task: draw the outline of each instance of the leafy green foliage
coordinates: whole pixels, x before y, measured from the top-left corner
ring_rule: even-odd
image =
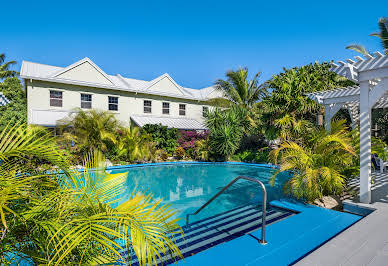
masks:
[[[127,161],[132,162],[139,160],[151,160],[154,156],[155,148],[155,144],[150,140],[152,139],[150,135],[144,132],[141,128],[131,125],[130,127],[122,128],[118,131],[120,132],[118,137],[119,141],[118,148],[118,156],[122,158]]]
[[[380,139],[373,137],[372,138],[372,148],[371,152],[374,154],[375,154],[381,159],[385,161],[387,161],[388,159],[388,146],[385,142]]]
[[[5,59],[6,55],[3,53],[1,54],[0,55],[0,79],[8,78],[17,76],[19,73],[13,70],[9,70],[11,66],[16,64],[16,61],[10,61],[6,62]]]
[[[7,124],[23,123],[27,123],[27,105],[26,94],[23,89],[22,85],[19,79],[15,77],[12,78],[8,78],[3,81],[0,85],[0,90],[4,95],[4,96],[11,102],[4,106],[0,106],[0,112],[1,116],[0,123],[0,132],[5,128]]]
[[[67,159],[63,152],[57,149],[55,139],[45,130],[33,127],[15,125],[6,127],[0,134],[0,197],[1,237],[0,260],[2,264],[13,263],[18,264],[17,257],[32,260],[34,264],[73,265],[90,265],[122,262],[126,264],[119,252],[123,244],[130,254],[136,253],[141,265],[154,265],[161,255],[170,254],[177,257],[182,256],[170,234],[180,233],[181,229],[177,224],[177,220],[171,217],[176,213],[167,205],[163,205],[160,200],[154,201],[151,194],[147,195],[135,192],[122,199],[127,173],[110,174],[106,172],[105,159],[100,152],[89,153],[83,162],[84,171],[80,171],[69,169]],[[31,174],[28,162],[34,158],[47,161],[64,171],[60,173],[52,172],[50,174],[38,168]]]
[[[156,143],[156,148],[159,149],[165,150],[168,154],[173,154],[178,144],[177,142],[179,135],[178,129],[172,128],[171,129],[166,126],[150,124],[148,124],[143,126],[143,130],[147,133],[151,135],[152,139],[152,141]]]
[[[239,148],[241,140],[245,132],[249,130],[250,126],[250,122],[248,118],[248,112],[246,108],[235,106],[231,108],[226,110],[221,110],[218,108],[208,114],[205,123],[209,130],[209,146],[213,155],[214,154],[218,159],[228,159]]]
[[[338,195],[343,192],[345,185],[345,179],[344,170],[353,165],[356,152],[352,144],[351,134],[348,130],[343,121],[335,121],[330,133],[321,128],[312,130],[302,141],[283,141],[277,149],[273,150],[270,154],[270,158],[275,164],[280,163],[280,168],[273,177],[273,182],[277,174],[283,171],[293,171],[293,176],[285,187],[286,191],[298,198],[302,198],[311,201],[326,195]]]
[[[313,126],[317,114],[323,111],[321,106],[306,96],[307,93],[337,88],[352,85],[353,83],[345,79],[330,71],[328,63],[316,63],[290,69],[284,69],[284,72],[273,76],[272,79],[266,82],[266,86],[271,90],[271,94],[255,106],[256,112],[258,114],[257,119],[261,122],[259,126],[268,139],[275,139],[279,137],[283,139],[297,139],[302,132],[304,128]]]
[[[72,114],[68,117],[62,120],[58,121],[58,125],[64,132],[61,141],[69,146],[70,146],[74,143],[79,150],[78,152],[82,155],[88,154],[90,151],[97,150],[103,152],[107,152],[113,145],[117,143],[117,132],[120,124],[112,113],[107,111],[95,110],[94,109],[87,111],[81,109],[77,109],[74,114]]]
[[[216,81],[216,88],[223,92],[224,96],[232,103],[246,108],[251,107],[255,103],[262,98],[267,95],[267,91],[265,87],[261,85],[259,85],[258,80],[261,74],[260,72],[256,73],[252,80],[248,80],[248,68],[240,68],[236,71],[228,71],[226,74],[227,80],[220,79]]]
[[[184,149],[184,148],[181,147],[177,147],[174,154],[176,155],[174,156],[178,159],[182,159],[184,158],[186,153]]]

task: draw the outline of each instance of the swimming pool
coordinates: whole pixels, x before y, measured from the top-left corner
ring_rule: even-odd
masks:
[[[122,168],[113,168],[111,173],[117,173],[128,172],[128,178],[124,194],[121,195],[124,201],[136,187],[137,191],[154,193],[154,199],[163,199],[164,203],[171,204],[171,207],[177,210],[177,216],[182,218],[181,224],[185,223],[184,219],[186,214],[193,213],[231,181],[238,176],[242,175],[255,178],[263,182],[266,185],[268,202],[282,198],[284,198],[283,189],[284,182],[290,178],[289,173],[280,173],[277,178],[274,187],[268,183],[276,169],[268,165],[263,165],[239,163],[176,163],[174,164],[151,164],[143,167],[135,165]],[[218,198],[197,215],[193,217],[193,221],[205,218],[212,215],[230,210],[234,208],[248,204],[256,203],[260,204],[262,200],[262,193],[258,184],[242,180],[237,182]]]
[[[184,239],[181,235],[176,238],[176,243],[185,259],[184,265],[288,265],[295,262],[362,218],[360,216],[339,212],[310,205],[285,197],[283,190],[283,185],[291,176],[287,173],[280,173],[273,187],[269,182],[273,174],[276,170],[273,166],[241,163],[229,163],[167,163],[110,167],[109,171],[113,173],[128,172],[128,177],[124,192],[122,196],[124,201],[129,196],[135,187],[137,191],[154,193],[155,199],[162,199],[177,211],[177,217],[182,218],[180,223],[184,232]],[[238,181],[213,202],[186,224],[186,214],[192,214],[231,181],[239,175],[255,178],[263,182],[267,190],[267,223],[266,245],[261,245],[258,241],[262,238],[261,209],[262,192],[258,184],[242,180]],[[129,252],[123,249],[120,254],[133,265],[139,265],[136,256],[130,256]],[[173,264],[178,257],[172,258],[166,254],[158,265],[164,265]]]

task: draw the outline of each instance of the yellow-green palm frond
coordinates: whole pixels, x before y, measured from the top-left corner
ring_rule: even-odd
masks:
[[[66,262],[82,246],[84,251],[76,256],[81,256],[80,263],[91,263],[97,261],[109,263],[125,260],[119,251],[124,247],[136,254],[141,265],[155,265],[157,258],[164,254],[171,254],[181,258],[181,253],[175,244],[174,235],[182,231],[177,224],[177,219],[172,218],[176,213],[167,205],[162,204],[161,200],[155,202],[151,194],[146,195],[133,191],[128,199],[122,198],[124,185],[126,181],[127,173],[110,174],[106,172],[104,157],[100,152],[96,151],[85,157],[83,171],[70,172],[68,176],[63,176],[64,179],[61,192],[57,195],[72,204],[64,206],[57,202],[58,206],[64,207],[62,223],[54,226],[50,230],[50,240],[47,246],[47,252],[50,256],[50,264],[58,265]]]
[[[19,160],[31,160],[31,158],[36,158],[47,161],[54,165],[58,166],[63,169],[67,169],[68,163],[62,151],[57,148],[55,140],[48,131],[24,125],[14,124],[16,125],[7,125],[1,133],[0,131],[0,160],[2,162],[0,166],[3,169],[14,169],[21,171],[26,167],[21,163],[15,163]]]

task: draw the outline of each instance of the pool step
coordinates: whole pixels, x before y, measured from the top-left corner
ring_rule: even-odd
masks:
[[[197,253],[205,250],[214,246],[231,240],[246,234],[248,234],[257,230],[261,227],[262,210],[260,206],[248,205],[240,207],[191,223],[182,227],[185,236],[175,234],[176,244],[184,257],[188,257]],[[267,209],[267,225],[275,222],[293,214],[292,212],[272,207]],[[158,265],[167,265],[175,262],[178,258],[167,255],[160,260]],[[133,253],[130,265],[139,265],[136,258]],[[129,261],[130,254],[128,254],[124,251],[122,251],[122,255]]]

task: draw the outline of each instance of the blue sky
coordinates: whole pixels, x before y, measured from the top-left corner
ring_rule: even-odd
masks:
[[[22,60],[26,60],[61,66],[66,66],[85,57],[89,57],[108,74],[120,74],[127,77],[150,80],[167,71],[181,86],[199,88],[212,85],[216,79],[223,78],[226,71],[241,66],[247,66],[252,73],[259,71],[263,73],[262,82],[281,71],[283,67],[293,67],[316,61],[344,59],[358,54],[344,49],[349,43],[362,43],[372,52],[381,48],[377,38],[367,36],[377,30],[378,17],[388,16],[388,2],[375,0],[363,1],[204,1],[101,1],[67,1],[8,1],[2,4],[2,29],[0,33],[0,52],[6,52],[8,60],[18,60],[18,69]]]

